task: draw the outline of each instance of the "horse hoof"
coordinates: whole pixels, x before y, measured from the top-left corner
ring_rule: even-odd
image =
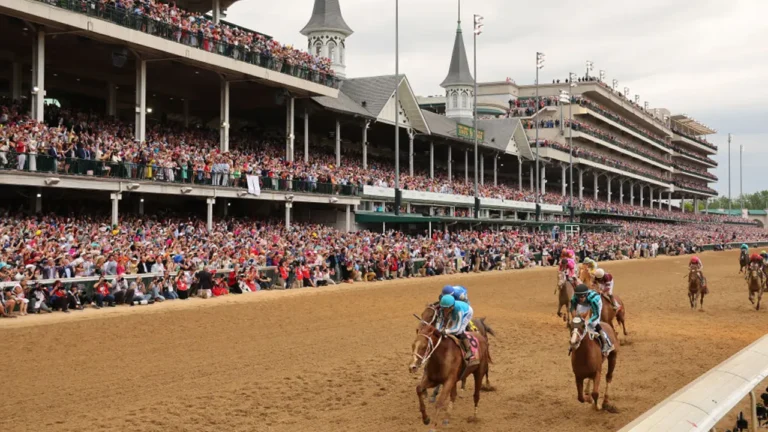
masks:
[[[436,402],[436,397],[431,397],[429,400],[430,403],[433,404]]]
[[[429,425],[431,421],[432,420],[428,417],[423,420],[424,425]]]
[[[442,423],[443,426],[448,426],[449,424],[450,423],[448,419],[444,419]]]

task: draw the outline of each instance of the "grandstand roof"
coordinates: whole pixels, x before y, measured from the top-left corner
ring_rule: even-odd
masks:
[[[441,88],[453,85],[473,85],[474,81],[469,68],[461,27],[461,21],[459,20],[448,74],[441,84]]]
[[[421,111],[433,135],[456,140],[465,141],[457,137],[457,122],[453,119],[447,117],[443,115],[437,114],[427,110],[421,110]]]
[[[513,135],[517,126],[521,123],[519,118],[505,118],[503,119],[492,119],[478,120],[478,129],[484,131],[484,141],[486,146],[494,148],[504,153],[508,152],[509,142]]]
[[[372,118],[376,118],[377,117],[364,108],[340,90],[338,98],[334,98],[325,96],[313,97],[312,99],[326,109],[338,112]]]
[[[713,134],[717,133],[717,131],[688,116],[685,114],[677,114],[671,116],[671,120],[681,125],[690,129],[697,135],[706,135]]]
[[[375,116],[378,116],[394,92],[396,86],[406,75],[384,75],[386,76],[364,77],[360,78],[348,79],[342,82],[341,91],[358,104]]]
[[[301,34],[306,35],[313,32],[326,30],[339,32],[347,36],[351,35],[353,31],[346,23],[341,13],[339,0],[315,0],[312,16],[309,21],[301,31]]]

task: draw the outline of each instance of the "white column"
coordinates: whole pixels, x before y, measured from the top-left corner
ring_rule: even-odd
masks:
[[[607,202],[610,203],[611,203],[612,190],[611,189],[612,177],[608,176],[606,177],[607,183]]]
[[[366,120],[363,125],[362,143],[363,161],[363,170],[368,168],[367,156],[368,138],[368,130],[370,122],[369,120]]]
[[[121,193],[111,193],[110,195],[112,207],[111,216],[111,222],[113,226],[118,224],[119,202],[122,198]]]
[[[661,211],[662,208],[663,202],[663,192],[660,188],[659,192],[658,207]]]
[[[44,121],[44,115],[45,83],[44,81],[45,71],[45,32],[42,30],[38,30],[36,40],[33,45],[32,66],[32,91],[31,104],[32,118],[38,121]]]
[[[116,87],[115,83],[111,81],[107,83],[107,115],[110,116],[115,117],[117,113],[116,112],[117,107],[116,106],[117,102]]]
[[[289,100],[288,119],[289,123],[288,140],[288,160],[292,162],[295,160],[295,99],[292,95]]]
[[[137,57],[136,62],[136,84],[135,107],[135,140],[141,142],[145,140],[146,124],[146,61]]]
[[[634,203],[634,183],[632,182],[630,182],[630,205],[632,206],[636,205]]]
[[[285,205],[285,224],[286,228],[290,228],[291,226],[291,215],[292,203],[290,202],[286,202]]]
[[[190,116],[189,111],[189,100],[185,98],[183,101],[183,111],[184,123],[185,129],[189,127]]]
[[[11,95],[13,100],[17,101],[21,100],[22,96],[22,84],[23,80],[22,75],[22,62],[12,62],[12,74],[11,91]]]
[[[229,136],[230,120],[229,116],[230,108],[230,83],[225,80],[221,80],[220,107],[220,152],[229,152]]]
[[[529,172],[529,176],[530,188],[531,192],[534,192],[534,171],[533,167],[531,167]]]
[[[518,188],[521,192],[523,188],[522,183],[523,179],[522,178],[522,159],[521,159],[518,154]]]
[[[434,144],[431,140],[430,143],[430,179],[434,179]]]
[[[479,153],[480,170],[479,179],[479,183],[484,186],[484,155],[481,153]]]
[[[411,130],[408,131],[409,141],[409,174],[412,178],[414,174],[414,140],[415,134],[416,133]]]
[[[593,176],[593,186],[594,200],[597,201],[598,199],[598,178],[599,176],[597,172],[595,172]]]
[[[642,209],[644,202],[643,189],[644,191],[645,186],[642,184],[639,185],[640,189],[640,206]]]
[[[694,197],[693,200],[694,215],[699,213],[698,206],[698,197]]]
[[[309,127],[309,113],[305,107],[304,116],[304,162],[308,164],[309,158],[309,134],[310,136]],[[364,128],[363,135],[363,141],[365,141],[366,131]],[[366,154],[364,146],[364,158]],[[364,169],[365,167],[365,157],[364,159]]]
[[[213,209],[213,207],[216,201],[215,198],[208,198],[206,199],[207,207],[207,229],[208,231],[212,231]]]
[[[547,193],[546,192],[546,181],[547,183],[546,176],[546,164],[541,164],[541,168],[540,169],[542,178],[541,181],[541,190],[540,192],[542,196]]]
[[[336,122],[335,137],[336,166],[339,167],[341,164],[341,135],[340,122],[337,118]]]
[[[680,204],[681,212],[684,213],[685,213],[685,197],[683,196],[681,196]]]
[[[221,15],[221,11],[220,0],[212,0],[212,14],[213,22],[217,24],[220,22]]]
[[[469,184],[468,169],[468,150],[465,150],[465,184]]]
[[[451,182],[452,180],[452,146],[448,145],[448,156],[447,160],[448,166],[448,181]]]
[[[623,187],[624,181],[622,180],[621,179],[619,183],[620,185],[620,204],[623,205],[624,203],[624,198]]]
[[[654,189],[653,188],[649,186],[649,208],[653,209],[653,193]]]
[[[672,209],[672,191],[668,192],[668,211],[671,211]]]
[[[498,186],[498,155],[494,155],[493,159],[494,161],[494,186]]]
[[[347,205],[346,208],[346,232],[351,232],[351,209],[352,205]]]
[[[566,195],[566,165],[561,165],[561,194],[564,198]]]
[[[579,169],[579,200],[583,200],[583,189],[584,191],[583,184],[583,175],[584,173],[582,169]]]

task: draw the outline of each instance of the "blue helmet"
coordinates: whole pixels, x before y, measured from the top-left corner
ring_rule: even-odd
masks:
[[[455,304],[455,300],[453,296],[451,295],[445,295],[441,297],[440,302],[440,307],[443,308],[449,308],[454,306]]]
[[[450,285],[447,285],[443,287],[441,296],[442,295],[453,295],[454,291],[454,287]]]
[[[748,249],[748,245],[746,244],[742,244],[741,247],[741,249],[746,250]]]

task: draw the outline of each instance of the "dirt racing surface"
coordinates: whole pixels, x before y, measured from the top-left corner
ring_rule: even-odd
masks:
[[[489,341],[493,362],[489,376],[497,391],[481,393],[478,422],[467,422],[472,412],[471,379],[457,401],[447,431],[590,430],[616,430],[698,376],[767,332],[768,310],[755,311],[747,299],[747,286],[738,272],[737,252],[702,254],[711,293],[705,298],[704,313],[689,311],[685,279],[688,257],[602,263],[616,278],[615,292],[626,302],[629,343],[621,346],[611,392],[619,413],[594,412],[588,404],[578,404],[568,351],[568,333],[556,315],[555,272],[554,268],[350,285],[340,287],[257,293],[219,299],[166,302],[160,305],[107,309],[0,320],[4,404],[0,404],[0,430],[91,431],[420,431],[429,429],[421,424],[415,388],[420,375],[407,372],[417,323],[412,314],[421,312],[427,302],[434,301],[445,283],[466,285],[476,316],[484,316],[499,336]]]

